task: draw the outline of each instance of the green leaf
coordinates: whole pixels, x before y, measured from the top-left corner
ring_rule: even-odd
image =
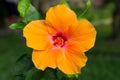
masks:
[[[31,56],[27,54],[25,54],[21,56],[17,61],[14,68],[13,72],[15,76],[18,75],[24,74],[26,72],[34,67],[33,62],[32,64]]]
[[[28,11],[30,4],[30,0],[19,0],[18,6],[18,10],[20,14],[21,17],[24,17],[28,12]]]
[[[29,10],[28,8],[28,12],[25,16],[25,20],[27,21],[27,23],[33,20],[40,20],[42,17],[41,16],[34,6],[30,5]]]
[[[68,80],[65,74],[58,69],[57,68],[57,72],[58,80]]]
[[[14,23],[9,26],[11,30],[12,29],[14,30],[17,29],[23,29],[24,28],[26,24],[22,22],[17,22],[15,23]]]
[[[22,74],[20,75],[15,75],[13,79],[11,80],[25,80],[25,76]]]
[[[43,76],[44,76],[43,71],[39,70],[35,68],[32,69],[27,72],[25,80],[42,80]]]
[[[20,0],[18,4],[18,10],[20,14],[21,18],[22,16],[24,20],[23,20],[26,24],[30,22],[31,21],[35,20],[39,20],[43,18],[42,17],[38,11],[37,11],[35,7],[31,5],[30,0]]]
[[[70,8],[69,4],[68,4],[67,0],[63,0],[60,2]]]
[[[31,69],[27,74],[26,72],[26,79],[24,80],[59,80],[57,78],[57,74],[56,69],[47,68],[45,71],[38,70],[35,68]]]
[[[42,79],[49,80],[58,80],[57,71],[56,69],[48,68],[44,71],[44,78]]]

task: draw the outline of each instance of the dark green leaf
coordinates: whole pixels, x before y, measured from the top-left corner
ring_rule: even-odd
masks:
[[[57,70],[55,69],[47,68],[44,72],[44,79],[47,80],[58,80],[57,74]]]
[[[34,66],[31,60],[31,56],[27,54],[22,55],[17,61],[14,69],[14,75],[19,75],[23,74],[34,67]]]
[[[57,68],[57,72],[58,80],[68,80],[65,78],[67,78],[65,74],[58,69]]]
[[[28,12],[25,17],[25,20],[28,22],[34,20],[40,20],[42,18],[40,14],[36,9],[34,6],[30,5]]]
[[[14,80],[25,80],[25,76],[22,74],[20,75],[15,75],[13,79]]]
[[[19,0],[18,6],[18,10],[20,14],[21,17],[24,17],[28,12],[28,11],[30,4],[30,0]]]
[[[26,75],[26,79],[24,80],[58,80],[57,76],[57,72],[56,69],[47,68],[45,71],[38,70],[34,68],[30,70]]]
[[[19,29],[23,29],[24,28],[26,24],[22,22],[16,22],[18,23],[14,23],[10,25],[10,29],[14,29],[12,30]]]
[[[44,75],[43,71],[39,70],[35,69],[37,68],[32,68],[34,69],[29,70],[27,74],[26,75],[26,76],[25,80],[42,80],[42,79]]]

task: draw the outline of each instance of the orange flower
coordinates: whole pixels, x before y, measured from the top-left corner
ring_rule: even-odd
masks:
[[[23,32],[25,39],[26,37],[27,46],[32,48],[34,49],[32,55],[32,60],[36,68],[43,70],[48,67],[53,68],[55,68],[54,69],[58,67],[61,71],[67,74],[75,74],[80,72],[81,68],[85,66],[87,59],[87,58],[84,53],[94,46],[95,39],[96,35],[96,32],[93,26],[90,22],[86,20],[82,20],[78,21],[75,13],[64,5],[58,5],[54,7],[51,7],[48,11],[46,15],[46,19],[44,20],[39,20],[30,22],[24,29]]]

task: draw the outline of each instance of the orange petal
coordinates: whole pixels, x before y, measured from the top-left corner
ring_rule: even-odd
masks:
[[[56,30],[61,32],[62,31],[66,30],[71,24],[77,20],[76,15],[75,13],[64,5],[58,5],[49,9],[46,15],[46,21],[47,21],[49,25],[51,25],[52,28]]]
[[[34,50],[32,56],[32,60],[35,66],[39,69],[43,70],[48,67],[52,68],[56,68],[57,67],[56,56],[57,54],[61,53],[61,50],[59,49],[47,49],[49,50],[41,51]]]
[[[39,21],[34,21],[30,22],[27,26],[26,25],[23,31],[23,34],[26,39],[27,45],[28,46],[34,49],[39,50],[43,50],[48,48],[51,47],[50,38],[48,37],[50,37],[47,31],[47,27],[48,27],[44,22],[43,20],[37,20]]]
[[[69,48],[65,49],[65,51],[62,55],[61,53],[61,56],[58,57],[61,57],[56,59],[60,59],[58,61],[58,68],[63,72],[66,74],[75,74],[79,73],[82,67],[85,66],[87,59],[87,57],[83,54],[85,53],[78,53],[78,51],[74,51],[74,49],[73,51],[74,47],[72,48],[67,47]]]
[[[73,45],[74,44],[78,44],[74,46],[78,46],[80,51],[84,52],[87,51],[94,46],[95,41],[96,37],[96,31],[94,27],[91,23],[86,20],[81,20],[75,23],[71,26],[70,26],[69,30],[64,34],[67,34],[68,37],[70,37],[69,44]]]

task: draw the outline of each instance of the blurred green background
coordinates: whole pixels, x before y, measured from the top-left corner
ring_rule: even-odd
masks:
[[[80,80],[120,80],[120,69],[119,71],[120,65],[120,38],[118,37],[113,38],[113,24],[114,20],[113,18],[114,12],[116,9],[116,4],[112,1],[106,3],[104,2],[100,5],[98,4],[94,5],[95,4],[94,0],[93,0],[93,7],[91,7],[85,16],[93,23],[97,31],[97,37],[95,46],[90,51],[86,52],[86,54],[88,57],[88,61],[86,66],[82,69],[81,74],[79,77]],[[0,16],[4,18],[0,18],[2,23],[0,23],[1,27],[0,25],[0,80],[12,80],[11,76],[14,74],[12,69],[13,69],[14,66],[17,59],[23,54],[27,52],[27,53],[31,53],[31,49],[30,49],[25,46],[25,42],[23,39],[21,31],[17,30],[18,31],[13,31],[9,30],[8,25],[11,24],[6,21],[8,19],[7,15],[7,11],[4,4],[0,3],[0,7],[4,8],[2,12],[0,8],[0,10],[2,13],[0,13],[0,15],[3,15],[4,12],[4,16]],[[74,9],[78,10],[76,8],[76,7]],[[44,14],[44,10],[42,13]],[[118,14],[120,14],[119,12]]]

